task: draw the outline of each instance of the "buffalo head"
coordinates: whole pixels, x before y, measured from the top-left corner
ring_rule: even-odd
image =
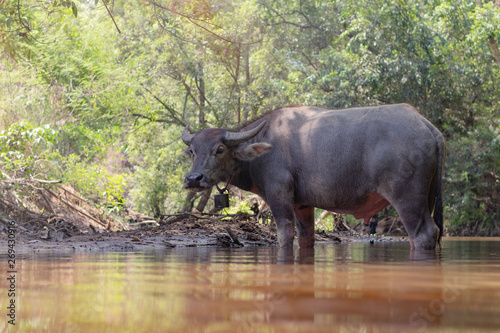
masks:
[[[228,182],[238,171],[239,161],[249,161],[270,151],[272,147],[270,144],[264,142],[250,143],[248,141],[255,137],[265,126],[265,121],[250,130],[239,132],[231,132],[221,129],[203,129],[194,134],[190,134],[187,125],[182,134],[182,140],[188,147],[184,152],[192,159],[193,167],[186,177],[184,183],[184,188],[196,191],[201,191],[209,188],[220,182]]]

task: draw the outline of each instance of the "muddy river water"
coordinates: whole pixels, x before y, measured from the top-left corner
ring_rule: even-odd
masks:
[[[407,242],[337,244],[319,245],[313,250],[284,251],[274,247],[248,248],[177,248],[147,252],[31,252],[18,255],[16,259],[15,326],[8,323],[9,317],[5,315],[0,324],[0,332],[286,332],[500,332],[500,240],[445,239],[440,253],[423,253],[412,256]],[[7,315],[10,302],[6,253],[0,253],[3,264],[0,286],[0,306]]]

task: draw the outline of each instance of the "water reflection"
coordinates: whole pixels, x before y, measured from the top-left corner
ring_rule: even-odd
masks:
[[[33,332],[138,332],[313,331],[437,331],[446,330],[467,332],[471,330],[496,331],[500,325],[500,241],[444,241],[441,253],[410,253],[406,243],[320,245],[312,250],[268,248],[177,248],[154,252],[76,253],[36,253],[24,254],[18,264],[18,326],[14,328],[0,322],[0,331]],[[6,309],[8,298],[0,296],[0,306]]]

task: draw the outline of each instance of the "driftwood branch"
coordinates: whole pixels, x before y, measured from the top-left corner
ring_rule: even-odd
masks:
[[[155,226],[159,226],[159,223],[155,220],[146,220],[148,221],[143,221],[135,223],[132,225],[137,226],[141,225],[150,224]]]
[[[14,202],[13,202],[7,198],[4,198],[0,197],[0,203],[1,203],[5,206],[24,213],[28,213],[32,215],[39,216],[44,215],[42,214],[38,213],[29,209],[24,207],[20,207]]]
[[[55,211],[52,206],[46,195],[44,194],[44,190],[39,190],[38,192],[40,195],[44,200],[51,213],[55,214]]]
[[[62,183],[62,180],[46,180],[34,179],[35,178],[31,179],[33,181],[38,183],[47,184],[58,184]]]
[[[23,186],[30,185],[34,185],[31,183],[48,184],[58,184],[62,183],[62,180],[43,180],[32,178],[22,178],[16,179],[12,178],[8,178],[5,180],[0,180],[0,185],[8,189],[9,188],[15,185]]]
[[[319,223],[321,221],[327,217],[327,216],[331,214],[329,211],[325,210],[326,211],[323,211],[320,215],[318,219],[316,219],[315,224]]]
[[[23,231],[28,232],[29,232],[29,230],[16,223],[15,226],[15,228],[17,228]],[[1,216],[0,215],[0,219],[3,223],[8,224],[9,224],[12,222],[6,219]]]
[[[387,233],[388,234],[390,235],[390,231],[391,232],[396,221],[396,219],[394,218],[390,227]]]
[[[222,218],[227,217],[235,217],[242,216],[241,213],[234,214],[230,214],[210,213],[205,213],[201,212],[197,213],[191,213],[187,212],[186,213],[167,215],[165,216],[177,216],[188,215],[199,219],[200,218],[204,218],[204,216],[209,217],[218,217]]]
[[[56,198],[69,207],[75,211],[90,219],[94,221],[100,225],[106,228],[107,227],[107,223],[101,221],[95,218],[88,213],[84,211],[84,210],[73,205],[66,200],[62,198],[50,190],[49,189],[45,189],[49,194]]]
[[[87,202],[89,201],[85,199],[78,195],[67,189],[63,186],[59,187],[66,192],[65,193],[69,194],[82,201],[83,202],[89,203]]]
[[[238,239],[236,235],[229,227],[225,227],[226,232],[227,232],[234,243],[240,246],[244,246]]]

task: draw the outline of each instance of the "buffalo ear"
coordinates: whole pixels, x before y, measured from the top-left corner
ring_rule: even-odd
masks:
[[[192,157],[192,151],[191,153],[189,148],[182,150],[183,155],[185,155],[187,157]]]
[[[239,147],[235,150],[234,155],[239,160],[249,161],[257,157],[265,154],[271,151],[272,145],[268,143],[263,142],[259,143],[255,143]]]

